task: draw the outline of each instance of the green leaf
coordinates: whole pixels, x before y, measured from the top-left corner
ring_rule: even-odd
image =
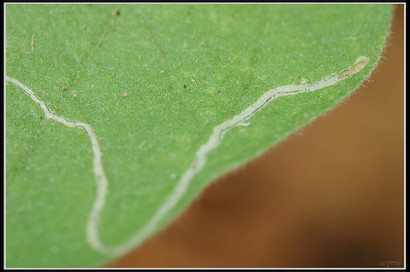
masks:
[[[377,65],[388,33],[391,14],[391,5],[54,5],[6,4],[6,186],[6,261],[8,267],[88,267],[102,265],[136,247],[180,213],[205,186],[222,174],[243,164],[333,107],[362,83]],[[287,85],[301,92],[254,105],[266,93],[276,93]],[[236,119],[240,120],[232,126],[225,122]],[[260,111],[249,110],[251,105]],[[248,108],[250,114],[241,113]],[[302,93],[303,88],[312,91]],[[105,181],[109,187],[104,191]]]

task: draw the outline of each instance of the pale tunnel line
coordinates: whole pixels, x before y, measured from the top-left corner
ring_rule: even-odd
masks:
[[[98,139],[91,126],[88,124],[76,121],[70,120],[61,116],[54,114],[47,106],[35,93],[22,83],[17,80],[6,75],[6,80],[21,88],[32,100],[38,104],[43,111],[47,119],[53,119],[69,127],[73,127],[80,128],[86,131],[90,139],[93,153],[93,170],[97,185],[97,189],[96,198],[93,204],[93,208],[89,216],[87,227],[87,239],[94,249],[97,249],[105,246],[98,237],[98,229],[95,233],[94,228],[95,226],[89,222],[99,222],[99,216],[104,206],[105,198],[107,193],[108,183],[104,171],[102,163],[102,154]]]
[[[90,139],[94,156],[93,161],[93,169],[97,185],[96,197],[87,222],[86,231],[87,240],[93,249],[112,257],[117,257],[126,253],[143,242],[155,229],[168,212],[173,209],[178,202],[185,193],[191,182],[197,173],[201,171],[205,164],[209,153],[213,150],[218,147],[226,132],[237,126],[249,125],[244,122],[262,109],[275,99],[281,96],[286,96],[315,91],[335,84],[361,71],[369,62],[369,58],[361,56],[355,62],[352,66],[336,74],[331,75],[325,79],[316,83],[311,84],[293,85],[281,86],[266,92],[255,102],[244,110],[239,114],[215,127],[207,142],[200,147],[195,156],[192,163],[184,173],[168,197],[162,204],[153,216],[143,228],[139,230],[126,242],[120,245],[112,247],[105,244],[100,238],[98,228],[100,220],[100,215],[104,207],[108,184],[104,171],[102,161],[102,154],[98,139],[91,126],[88,124],[67,119],[61,116],[55,114],[38,98],[36,94],[23,84],[17,80],[6,75],[6,80],[21,88],[29,97],[41,107],[45,114],[46,118],[55,120],[69,127],[77,127],[85,130]]]

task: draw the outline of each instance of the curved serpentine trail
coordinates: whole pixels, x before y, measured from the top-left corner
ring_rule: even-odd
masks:
[[[195,156],[192,163],[184,173],[168,197],[161,205],[145,226],[139,230],[126,242],[121,245],[113,247],[106,245],[100,238],[98,228],[107,193],[108,183],[104,171],[102,161],[102,154],[98,139],[92,127],[88,124],[67,119],[52,112],[47,106],[36,94],[23,84],[17,80],[6,75],[6,80],[20,88],[35,102],[40,106],[44,113],[46,118],[55,120],[69,127],[75,127],[85,130],[90,140],[94,157],[93,158],[93,169],[95,178],[97,185],[96,197],[87,222],[86,231],[87,239],[92,248],[102,253],[112,257],[116,257],[124,254],[144,241],[155,229],[160,222],[170,210],[174,208],[186,191],[191,182],[197,173],[202,170],[206,162],[208,154],[213,150],[218,147],[226,132],[237,126],[248,125],[244,122],[247,120],[275,99],[281,96],[293,95],[318,90],[335,84],[361,71],[369,62],[368,58],[363,56],[358,58],[352,66],[319,82],[310,84],[281,86],[266,92],[255,102],[237,115],[215,127],[207,142],[200,147]]]

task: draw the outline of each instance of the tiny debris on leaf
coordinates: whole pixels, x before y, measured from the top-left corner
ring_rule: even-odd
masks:
[[[33,53],[34,49],[34,33],[32,36],[31,45],[31,49],[33,50],[31,50]]]

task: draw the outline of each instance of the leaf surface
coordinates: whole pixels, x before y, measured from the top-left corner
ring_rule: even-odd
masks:
[[[90,125],[98,139],[102,154],[102,165],[109,184],[95,233],[107,248],[119,248],[128,243],[132,247],[107,252],[90,243],[90,234],[87,230],[99,186],[93,168],[95,154],[86,131],[46,118],[42,109],[16,85],[10,82],[6,84],[6,241],[7,267],[86,267],[102,265],[138,245],[182,211],[203,187],[222,174],[243,164],[333,107],[358,87],[376,67],[388,33],[391,15],[391,5],[54,5],[6,4],[6,74],[27,86],[56,115]],[[251,125],[234,127],[226,131],[217,147],[207,152],[204,164],[188,183],[186,189],[153,225],[151,220],[175,193],[175,189],[216,127],[233,118],[258,100],[264,93],[281,86],[317,83],[352,66],[360,55],[371,60],[363,70],[336,84],[312,92],[281,97],[266,106],[247,120]],[[132,242],[133,237],[140,234],[141,238]]]

